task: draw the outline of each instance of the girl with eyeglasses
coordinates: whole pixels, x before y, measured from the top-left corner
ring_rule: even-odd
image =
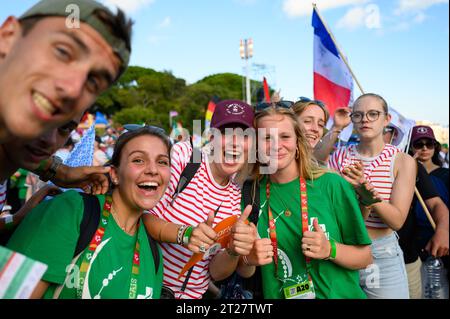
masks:
[[[260,212],[257,224],[257,228],[260,239],[256,240],[251,253],[243,258],[245,265],[254,271],[255,266],[261,266],[263,298],[290,299],[362,298],[366,297],[359,285],[358,269],[366,267],[371,261],[370,240],[366,231],[353,188],[339,175],[317,166],[310,156],[311,148],[298,123],[297,118],[292,109],[274,105],[257,112],[255,118],[256,126],[258,130],[258,158],[260,162],[255,171],[255,180],[259,188]]]
[[[386,102],[380,95],[370,93],[362,95],[354,102],[353,111],[350,117],[360,138],[359,145],[344,146],[335,151],[329,160],[329,165],[341,173],[343,177],[353,185],[360,198],[360,204],[369,235],[372,240],[372,252],[374,264],[366,269],[360,271],[360,282],[369,298],[409,298],[408,285],[402,251],[398,243],[398,236],[396,232],[401,228],[406,218],[413,198],[416,172],[416,163],[411,157],[392,145],[386,144],[383,139],[383,130],[389,123],[391,119]],[[377,198],[369,198],[363,190],[368,183],[376,190]]]

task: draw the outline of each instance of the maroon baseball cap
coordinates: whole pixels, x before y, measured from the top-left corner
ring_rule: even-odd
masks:
[[[246,103],[242,101],[238,100],[223,100],[217,104],[212,117],[210,125],[211,128],[218,128],[218,129],[230,124],[239,124],[244,126],[247,128],[254,128],[254,111],[252,107]]]
[[[431,127],[427,126],[419,125],[421,126],[414,126],[412,132],[411,138],[411,142],[412,144],[416,142],[416,141],[420,139],[425,138],[432,139],[430,140],[436,141],[434,134],[434,133]]]

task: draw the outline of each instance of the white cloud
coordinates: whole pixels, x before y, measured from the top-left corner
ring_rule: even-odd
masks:
[[[358,4],[366,3],[368,0],[318,0],[312,1],[304,0],[284,0],[283,5],[283,11],[290,17],[307,16],[311,14],[313,8],[311,3],[315,2],[320,12],[330,9],[347,6]]]
[[[418,24],[419,24],[423,22],[424,22],[427,17],[423,12],[419,12],[415,17],[413,21]]]
[[[356,7],[351,9],[337,22],[337,28],[355,29],[359,27],[363,26],[364,22],[365,12],[364,8],[360,7]]]
[[[132,13],[136,12],[144,7],[149,5],[155,1],[156,0],[103,0],[103,3],[108,6],[113,8],[118,7],[123,10],[127,13]]]
[[[364,26],[369,29],[377,29],[381,28],[381,19],[380,12],[378,6],[370,4],[364,7],[355,7],[347,11],[344,17],[341,18],[337,23],[337,28],[345,28],[351,30]]]
[[[166,17],[158,26],[158,28],[166,28],[170,26],[171,24],[171,17]]]
[[[397,15],[410,12],[413,11],[419,11],[424,10],[434,5],[439,4],[448,4],[450,0],[399,0],[397,10],[396,8],[395,12]]]

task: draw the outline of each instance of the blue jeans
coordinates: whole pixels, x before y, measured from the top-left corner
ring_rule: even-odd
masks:
[[[407,274],[402,251],[399,245],[397,232],[393,232],[392,234],[372,240],[371,249],[374,263],[370,265],[365,269],[360,270],[360,284],[367,295],[369,299],[409,299],[409,294]]]

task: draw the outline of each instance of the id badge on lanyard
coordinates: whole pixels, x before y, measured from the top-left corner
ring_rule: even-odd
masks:
[[[311,278],[309,274],[308,274],[303,277],[305,279],[298,283],[293,285],[284,285],[283,287],[283,291],[285,299],[315,299],[315,291],[313,283]]]
[[[285,281],[282,288],[285,299],[315,299],[316,296],[313,282],[310,275],[311,259],[305,256],[306,262],[306,273],[301,278],[301,279]],[[302,235],[308,230],[308,215],[307,194],[306,181],[300,176],[300,199],[301,207],[302,229]],[[277,251],[276,228],[271,209],[268,203],[269,222],[270,236],[273,248],[274,248],[274,255],[275,271],[277,272],[278,265]],[[266,187],[266,192],[267,200],[269,203],[270,197],[270,186],[268,181]],[[294,284],[291,282],[297,282]]]

